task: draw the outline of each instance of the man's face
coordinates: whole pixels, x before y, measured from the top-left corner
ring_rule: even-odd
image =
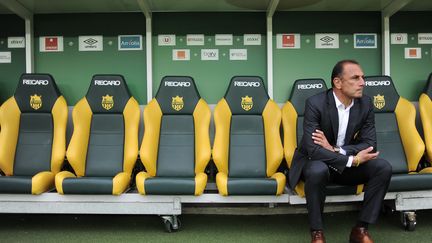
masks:
[[[364,78],[364,74],[362,70],[359,65],[350,63],[346,63],[344,66],[342,75],[335,80],[335,87],[341,91],[343,95],[351,99],[358,98],[362,97],[363,90],[365,83]]]

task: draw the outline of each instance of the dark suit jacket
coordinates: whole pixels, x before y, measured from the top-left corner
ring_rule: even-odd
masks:
[[[314,143],[312,139],[312,133],[317,129],[323,131],[328,141],[331,145],[335,146],[337,140],[338,128],[338,114],[332,89],[328,90],[313,96],[307,99],[305,107],[303,129],[304,133],[301,141],[294,154],[293,159],[289,173],[289,185],[294,189],[301,176],[304,165],[310,160],[320,160],[327,164],[329,168],[341,174],[345,168],[348,161],[348,156],[355,155],[360,151],[372,145],[376,151],[376,137],[374,117],[373,104],[370,97],[363,95],[363,97],[354,100],[354,105],[351,107],[344,145],[342,148],[346,151],[346,155],[344,155],[330,151]]]

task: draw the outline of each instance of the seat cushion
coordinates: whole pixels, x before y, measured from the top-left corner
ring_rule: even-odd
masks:
[[[432,186],[432,174],[393,174],[391,178],[389,189],[388,192],[405,191],[426,190],[430,190]]]
[[[0,193],[20,193],[31,194],[32,190],[32,177],[30,176],[0,176]]]
[[[165,195],[195,195],[195,178],[193,177],[189,178],[185,177],[154,177],[152,178],[147,178],[144,182],[144,186],[146,194]]]
[[[229,178],[228,176],[228,181],[227,185],[228,189],[228,195],[276,195],[277,189],[277,180],[270,178]]]
[[[65,178],[62,185],[64,194],[107,194],[111,195],[113,191],[113,177],[81,177],[77,178]]]

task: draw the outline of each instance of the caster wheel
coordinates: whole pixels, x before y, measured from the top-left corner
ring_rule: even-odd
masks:
[[[164,225],[165,231],[169,233],[176,232],[180,229],[181,225],[181,221],[178,219],[176,215],[172,216],[162,216],[163,223]]]

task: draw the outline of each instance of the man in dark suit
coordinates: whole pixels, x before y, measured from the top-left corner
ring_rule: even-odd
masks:
[[[375,130],[373,104],[370,97],[363,96],[364,80],[364,74],[359,64],[353,60],[343,60],[336,64],[332,73],[332,89],[323,92],[311,97],[306,101],[303,126],[304,132],[300,145],[295,152],[289,174],[289,184],[294,189],[300,179],[305,182],[305,192],[311,230],[312,242],[325,242],[323,231],[322,213],[324,205],[326,185],[330,182],[345,185],[352,185],[365,184],[365,191],[363,205],[356,224],[351,231],[350,242],[373,242],[368,232],[368,224],[375,223],[379,215],[382,203],[388,187],[391,175],[391,166],[387,161],[377,158],[379,154],[376,150],[376,134]]]

